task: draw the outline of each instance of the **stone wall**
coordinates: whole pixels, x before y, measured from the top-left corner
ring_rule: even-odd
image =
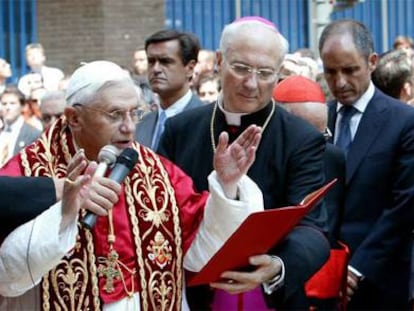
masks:
[[[45,49],[47,58],[46,65],[61,68],[67,74],[71,74],[80,62],[100,59],[111,60],[127,68],[131,68],[133,52],[137,46],[142,46],[146,37],[156,31],[164,28],[164,0],[37,0],[37,18],[38,42],[42,43]]]

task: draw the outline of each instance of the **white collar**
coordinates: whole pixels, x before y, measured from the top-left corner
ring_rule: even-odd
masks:
[[[189,89],[186,94],[179,99],[173,104],[166,109],[164,110],[160,107],[159,106],[158,112],[158,116],[160,116],[161,110],[165,112],[167,118],[169,118],[179,113],[184,110],[185,106],[189,103],[193,94],[191,90]]]
[[[223,98],[221,94],[220,95],[217,101],[218,106],[225,116],[227,124],[233,126],[240,126],[241,124],[241,117],[248,114],[249,113],[237,113],[226,111],[224,108],[223,102]]]
[[[22,126],[23,126],[24,120],[23,116],[19,116],[12,124],[8,125],[11,132],[19,132]]]
[[[372,98],[374,95],[375,91],[375,87],[372,81],[370,81],[369,86],[365,92],[353,105],[354,108],[358,110],[358,112],[363,113],[364,113],[365,110],[369,102]],[[339,101],[337,107],[337,112],[342,108],[343,104],[342,105]]]

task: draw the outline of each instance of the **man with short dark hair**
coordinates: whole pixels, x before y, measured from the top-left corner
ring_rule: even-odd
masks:
[[[204,103],[190,90],[190,81],[193,75],[194,68],[197,63],[198,54],[200,47],[198,38],[194,35],[189,33],[180,32],[173,30],[162,30],[150,36],[145,42],[145,48],[148,60],[148,79],[153,91],[159,95],[159,104],[158,111],[147,114],[137,126],[135,137],[142,144],[156,150],[158,145],[159,139],[163,131],[165,120],[185,110],[200,106]]]
[[[33,126],[24,118],[23,113],[24,108],[27,106],[24,96],[14,85],[9,85],[0,96],[0,108],[2,111],[3,120],[5,124],[5,130],[0,133],[0,167],[14,155],[18,153],[23,148],[31,143],[40,136],[41,131]]]
[[[344,216],[339,238],[350,247],[351,257],[348,269],[348,310],[408,310],[408,285],[410,258],[411,237],[414,215],[413,203],[414,199],[414,109],[407,105],[384,94],[374,86],[371,80],[371,74],[376,67],[377,55],[374,51],[373,38],[366,26],[359,22],[351,20],[340,20],[328,24],[321,34],[319,46],[326,81],[335,99],[329,106],[328,126],[333,134],[333,142],[344,150],[346,157],[346,187]]]

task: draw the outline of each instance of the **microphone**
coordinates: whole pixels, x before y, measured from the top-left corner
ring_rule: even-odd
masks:
[[[116,160],[121,151],[116,147],[112,145],[107,145],[103,147],[102,148],[98,155],[98,161],[99,163],[97,168],[94,174],[94,177],[99,176],[104,176],[108,167],[109,166],[113,164]]]
[[[134,149],[130,148],[125,148],[122,152],[117,159],[113,168],[108,178],[115,181],[120,184],[126,177],[130,172],[137,162],[138,160],[138,153]],[[97,215],[91,212],[87,212],[87,213],[81,222],[87,229],[91,230],[94,226],[96,222]]]

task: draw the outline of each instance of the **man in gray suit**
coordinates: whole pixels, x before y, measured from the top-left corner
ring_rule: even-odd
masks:
[[[39,137],[42,132],[24,120],[23,113],[23,109],[26,104],[24,96],[18,89],[16,86],[11,85],[6,87],[6,88],[0,97],[0,109],[2,112],[5,125],[5,129],[0,134],[0,167],[10,159],[14,155],[18,153],[23,148],[31,143]]]
[[[145,48],[148,60],[148,79],[153,91],[159,95],[159,104],[158,111],[147,114],[137,126],[136,130],[135,137],[138,142],[155,150],[157,149],[159,139],[163,131],[165,120],[185,110],[200,106],[204,103],[190,90],[190,82],[196,64],[200,46],[198,38],[192,34],[170,30],[162,30],[151,35],[145,42]]]

